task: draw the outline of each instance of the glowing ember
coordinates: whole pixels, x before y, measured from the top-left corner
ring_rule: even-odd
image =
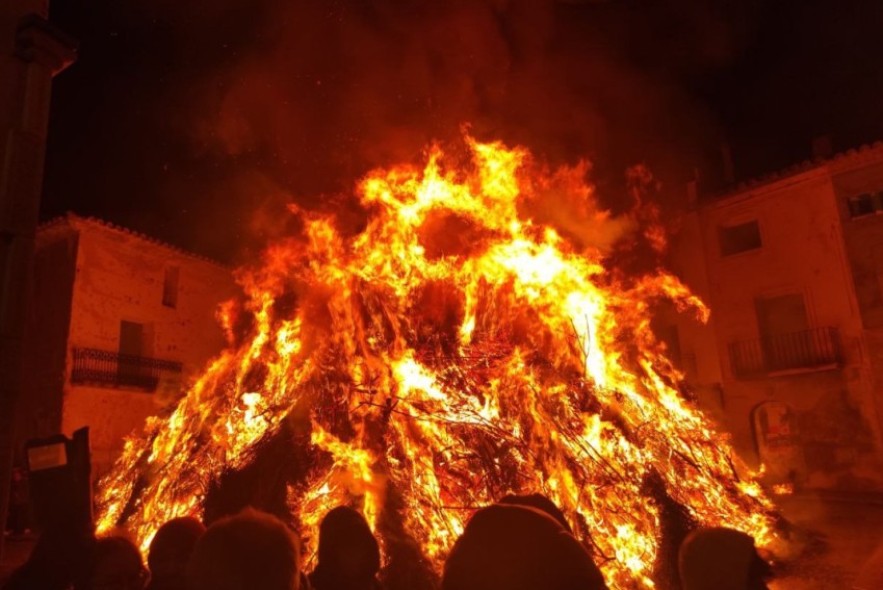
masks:
[[[769,541],[771,533],[770,505],[756,483],[736,477],[730,446],[676,390],[680,378],[649,329],[649,306],[661,298],[705,318],[708,310],[678,280],[664,272],[631,280],[604,268],[602,249],[584,243],[578,248],[532,210],[558,195],[583,202],[588,234],[613,222],[595,208],[581,168],[548,173],[533,163],[525,150],[467,140],[472,162],[461,170],[451,168],[439,148],[431,149],[425,169],[404,166],[371,174],[359,185],[359,198],[369,213],[367,227],[353,238],[340,235],[332,218],[302,212],[303,234],[268,248],[261,266],[240,273],[246,304],[224,306],[222,321],[234,340],[234,326],[248,326],[246,335],[213,362],[167,419],[150,421],[143,436],[129,441],[113,472],[101,483],[99,529],[124,524],[146,545],[159,525],[176,515],[199,514],[208,490],[225,471],[245,468],[290,415],[308,413],[311,433],[303,441],[314,460],[304,481],[290,481],[288,496],[295,518],[306,534],[331,507],[345,502],[359,507],[387,544],[383,521],[396,520],[437,569],[473,510],[509,493],[543,492],[561,506],[579,535],[592,542],[611,588],[652,587],[651,576],[662,538],[663,516],[658,499],[651,498],[649,480],[700,524],[732,526]]]

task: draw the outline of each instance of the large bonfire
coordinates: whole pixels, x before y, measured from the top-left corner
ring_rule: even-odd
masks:
[[[133,438],[100,489],[100,530],[123,524],[146,546],[159,526],[173,516],[201,514],[207,495],[225,474],[246,468],[296,415],[307,424],[302,441],[302,476],[286,483],[292,521],[315,547],[310,535],[327,509],[345,503],[361,509],[389,554],[404,539],[437,572],[472,512],[508,493],[543,493],[557,503],[595,555],[611,588],[651,587],[672,506],[690,523],[736,527],[767,541],[773,532],[770,505],[756,483],[738,474],[730,446],[678,390],[681,377],[650,330],[650,306],[663,299],[704,319],[708,310],[674,277],[662,271],[635,278],[605,267],[602,249],[566,239],[558,224],[540,221],[543,201],[565,192],[574,201],[593,199],[579,168],[548,172],[533,162],[526,150],[466,139],[469,158],[449,158],[434,146],[423,168],[403,166],[372,173],[358,185],[358,196],[369,217],[362,232],[343,236],[333,216],[300,212],[301,232],[266,249],[261,265],[239,272],[245,303],[225,305],[220,313],[232,345],[211,363],[169,416],[148,422],[143,435]],[[610,216],[589,206],[584,230],[609,224]]]

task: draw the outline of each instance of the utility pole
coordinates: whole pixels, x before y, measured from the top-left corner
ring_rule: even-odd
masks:
[[[27,312],[30,277],[42,186],[52,78],[76,60],[77,43],[47,22],[48,0],[1,0],[0,5],[0,525],[5,529],[14,456],[16,410],[22,391],[22,343]],[[3,552],[3,535],[0,535],[0,558]]]

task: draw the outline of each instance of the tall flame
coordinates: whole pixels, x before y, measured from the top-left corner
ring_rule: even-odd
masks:
[[[246,467],[296,408],[307,408],[310,423],[309,450],[323,457],[302,481],[290,482],[288,493],[295,519],[307,534],[329,508],[341,503],[357,504],[382,537],[384,512],[396,512],[404,530],[438,570],[473,510],[511,492],[541,492],[559,504],[579,535],[594,545],[611,588],[653,587],[652,572],[661,545],[660,503],[648,500],[647,480],[661,481],[666,495],[700,524],[733,526],[766,541],[772,536],[771,505],[754,482],[738,477],[729,443],[676,389],[680,378],[649,328],[651,304],[660,298],[706,319],[708,309],[674,277],[663,272],[634,279],[605,268],[600,248],[576,245],[530,212],[550,190],[589,191],[581,180],[566,188],[532,162],[527,150],[467,139],[470,161],[458,170],[438,147],[431,148],[424,168],[401,166],[370,174],[358,186],[358,196],[369,214],[366,228],[352,238],[340,234],[332,216],[302,213],[303,234],[268,247],[261,265],[239,273],[246,303],[223,307],[224,326],[248,324],[247,336],[217,357],[168,418],[150,420],[142,436],[131,439],[100,491],[100,530],[123,523],[147,545],[160,524],[178,515],[199,514],[208,490],[224,472]]]

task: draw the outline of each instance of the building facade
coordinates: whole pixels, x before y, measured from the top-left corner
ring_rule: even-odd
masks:
[[[230,270],[219,264],[103,222],[69,214],[44,225],[38,230],[32,301],[25,344],[25,399],[20,410],[19,440],[62,432],[68,435],[80,427],[89,426],[95,474],[99,476],[108,468],[122,447],[124,437],[142,426],[146,418],[174,404],[189,382],[224,345],[224,335],[214,315],[219,304],[235,295],[235,285]]]
[[[883,145],[876,145],[803,165],[696,204],[686,218],[672,248],[672,269],[710,304],[712,320],[705,326],[679,316],[672,324],[682,364],[702,407],[733,435],[734,444],[751,465],[762,466],[768,480],[821,488],[881,488],[883,413],[883,215],[883,153]]]

